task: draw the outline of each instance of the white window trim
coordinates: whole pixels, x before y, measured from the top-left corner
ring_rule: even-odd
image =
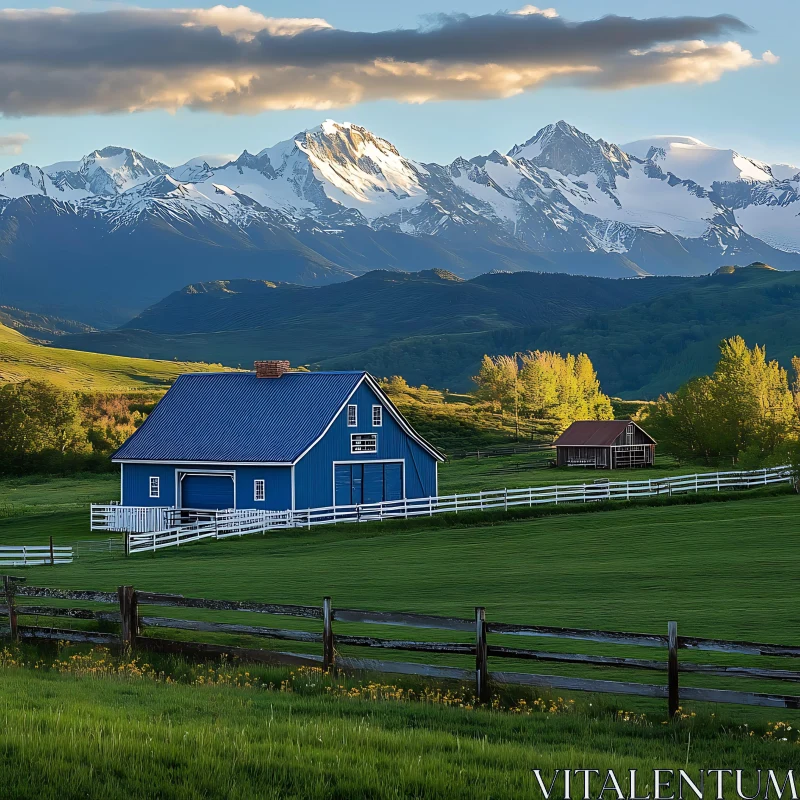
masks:
[[[265,497],[265,479],[254,479],[254,502],[264,502],[266,498]]]
[[[382,405],[372,405],[372,423],[373,427],[382,427],[383,409]]]
[[[378,435],[375,433],[358,433],[356,434],[351,434],[351,454],[377,453],[378,449]],[[357,437],[362,440],[362,446],[364,442],[364,440],[374,439],[374,449],[364,449],[363,446],[356,449],[355,441]]]
[[[358,423],[358,408],[357,404],[348,404],[347,409],[347,427],[357,427]],[[351,409],[353,413],[352,422],[351,420]]]
[[[149,497],[152,498],[156,498],[156,499],[160,497],[160,476],[149,476]]]

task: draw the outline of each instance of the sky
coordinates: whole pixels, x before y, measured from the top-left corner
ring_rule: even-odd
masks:
[[[75,159],[106,145],[126,146],[174,166],[198,155],[254,153],[329,118],[357,123],[390,140],[408,158],[442,163],[513,147],[547,124],[563,118],[593,136],[620,143],[657,134],[687,135],[767,161],[800,164],[800,105],[796,102],[800,57],[796,43],[800,6],[796,0],[670,0],[562,0],[518,14],[525,2],[499,7],[493,0],[409,0],[397,4],[362,0],[273,0],[225,10],[197,2],[138,0],[136,6],[102,0],[59,0],[60,12],[23,0],[16,0],[12,8],[0,8],[0,171],[23,161],[40,165]]]

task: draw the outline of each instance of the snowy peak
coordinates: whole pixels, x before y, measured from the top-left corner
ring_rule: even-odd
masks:
[[[741,155],[734,150],[714,148],[693,137],[661,135],[634,141],[621,146],[631,156],[656,164],[665,172],[671,173],[682,180],[690,180],[710,190],[714,183],[730,182],[739,180],[757,182],[775,180],[771,167],[767,164]]]
[[[427,198],[427,194],[421,182],[425,170],[412,162],[404,159],[390,142],[375,135],[365,128],[347,123],[341,124],[328,120],[318,128],[307,132],[295,140],[298,149],[307,159],[317,179],[322,182],[325,193],[330,200],[360,211],[369,220],[405,208],[413,207]]]
[[[134,150],[112,146],[91,152],[78,162],[60,162],[46,167],[45,171],[57,185],[85,191],[95,195],[106,196],[114,196],[150,179],[168,172],[170,168],[165,164],[149,158]]]
[[[604,177],[606,181],[612,183],[616,174],[626,174],[630,166],[630,159],[618,146],[607,143],[601,139],[595,139],[562,120],[557,123],[546,126],[524,144],[513,147],[508,154],[511,158],[529,161],[537,166],[554,170],[564,175],[581,176],[591,172]]]

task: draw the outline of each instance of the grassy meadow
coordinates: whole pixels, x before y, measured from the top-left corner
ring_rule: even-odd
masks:
[[[34,342],[16,330],[0,324],[0,383],[18,382],[28,379],[49,381],[60,388],[78,391],[124,392],[143,389],[166,388],[182,373],[191,372],[221,370],[221,366],[200,363],[144,359],[52,348]]]
[[[439,491],[440,495],[506,488],[510,489],[582,483],[591,483],[598,480],[627,481],[637,481],[719,470],[734,469],[733,467],[681,463],[668,456],[657,454],[654,468],[615,469],[611,471],[574,467],[551,468],[548,463],[555,458],[555,451],[546,450],[528,453],[484,458],[471,457],[451,460],[439,466]]]
[[[541,797],[532,770],[537,767],[545,777],[564,767],[613,768],[619,777],[638,767],[651,792],[653,768],[684,768],[692,775],[711,765],[732,764],[753,774],[761,766],[784,771],[795,766],[796,744],[755,735],[723,713],[719,719],[691,718],[666,727],[635,716],[619,717],[609,705],[601,710],[582,705],[569,712],[521,714],[449,707],[432,703],[379,701],[327,695],[307,684],[290,691],[170,684],[123,678],[83,678],[27,669],[1,668],[0,714],[5,724],[0,760],[4,796],[18,799],[156,797],[162,800],[280,798],[480,798],[511,799]]]
[[[421,691],[418,679],[387,676],[342,678],[349,691],[330,691],[331,679],[233,663],[241,685],[186,684],[187,673],[200,671],[153,656],[150,663],[176,676],[176,682],[106,672],[19,668],[0,655],[0,711],[6,731],[0,750],[0,781],[10,797],[230,797],[523,798],[540,796],[530,770],[590,766],[615,770],[718,766],[792,768],[800,712],[685,703],[684,720],[666,726],[665,701],[569,693],[522,692],[503,710],[471,709],[470,687],[448,686],[467,703],[408,701],[408,687]],[[800,530],[800,496],[754,491],[720,502],[654,507],[637,506],[507,521],[500,515],[342,526],[206,542],[126,559],[118,553],[86,553],[69,566],[14,569],[34,585],[112,590],[120,584],[193,596],[319,605],[323,595],[332,595],[334,607],[417,611],[471,618],[474,605],[486,606],[488,620],[665,633],[667,619],[677,619],[680,634],[798,644],[800,636],[793,605],[785,600],[795,582],[796,544]],[[88,509],[62,507],[70,486],[54,483],[50,513],[32,513],[0,520],[0,544],[44,542],[51,533],[58,544],[110,536],[88,532]],[[490,658],[490,668],[662,683],[664,674]],[[661,650],[492,635],[489,643],[561,651],[662,659]],[[152,607],[147,614],[319,630],[317,621]],[[470,635],[335,623],[335,631],[393,638],[469,641]],[[150,629],[147,634],[316,653],[320,646]],[[682,675],[682,685],[793,693],[789,683]],[[792,668],[786,660],[682,651],[682,660]],[[344,655],[429,662],[438,658],[428,653],[387,653],[347,646],[336,648]],[[43,648],[34,656],[45,665],[86,650]],[[779,720],[792,726],[791,741],[781,742],[773,726]],[[451,655],[437,661],[471,669],[473,658]],[[112,488],[94,477],[80,489],[88,494]],[[59,620],[57,626],[79,627],[83,623]]]

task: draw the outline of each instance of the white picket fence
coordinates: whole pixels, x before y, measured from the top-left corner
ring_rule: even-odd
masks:
[[[207,538],[219,539],[288,528],[303,528],[347,522],[365,522],[453,513],[549,504],[594,502],[712,491],[753,488],[794,481],[793,471],[788,465],[754,471],[732,471],[704,473],[634,481],[598,481],[593,483],[553,485],[518,489],[505,489],[364,504],[278,511],[235,509],[214,512],[153,508],[124,507],[118,504],[92,505],[92,530],[125,531],[127,552],[133,553],[173,547]]]
[[[0,546],[0,567],[13,566],[13,567],[47,565],[60,565],[72,563],[73,559],[72,546],[56,546],[51,549],[49,545],[41,546],[18,545],[20,546]]]

